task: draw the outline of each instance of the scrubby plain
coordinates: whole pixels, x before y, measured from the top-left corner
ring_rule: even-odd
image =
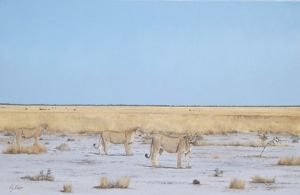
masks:
[[[63,185],[72,184],[72,193],[77,194],[183,194],[230,194],[234,193],[259,195],[268,194],[298,194],[300,190],[300,166],[296,163],[291,163],[300,157],[300,142],[294,142],[294,138],[299,132],[299,108],[255,108],[167,107],[86,107],[40,106],[15,106],[1,105],[0,111],[0,151],[5,151],[12,138],[8,131],[13,129],[25,127],[29,128],[41,123],[49,123],[49,130],[41,135],[40,143],[47,148],[46,152],[39,154],[0,154],[0,194],[57,194],[64,190]],[[150,160],[145,158],[144,154],[149,152],[150,146],[143,138],[136,136],[136,140],[133,144],[134,156],[125,156],[123,145],[110,145],[109,155],[99,155],[93,144],[98,144],[99,138],[96,131],[107,130],[121,130],[138,126],[148,132],[157,131],[172,132],[191,132],[201,134],[203,139],[198,140],[196,145],[192,147],[191,164],[192,168],[184,169],[176,169],[176,155],[164,152],[159,158],[160,166],[152,169]],[[266,147],[264,153],[260,156],[263,146],[257,135],[257,131],[268,131],[266,143],[276,137],[280,138],[280,143]],[[42,170],[51,170],[54,181],[33,181],[22,178],[36,175]],[[116,182],[122,178],[128,178],[121,184],[126,188],[96,188],[101,185],[100,178],[108,178],[108,182]],[[236,178],[245,182],[244,189],[230,188],[230,183]],[[25,147],[30,147],[34,140],[26,140],[22,142]],[[66,151],[61,149],[62,144],[69,147]],[[266,182],[270,177],[275,182]],[[200,184],[192,184],[196,179]]]
[[[93,133],[86,134],[52,133],[43,135],[40,143],[47,147],[47,152],[39,154],[0,154],[0,184],[1,194],[10,194],[10,190],[16,194],[57,194],[61,191],[64,184],[71,183],[73,194],[175,194],[230,194],[234,193],[259,195],[272,194],[283,194],[298,195],[300,188],[300,166],[283,166],[277,164],[280,158],[286,156],[300,156],[300,143],[293,143],[288,135],[272,134],[268,137],[279,136],[281,143],[267,148],[261,158],[259,154],[263,148],[244,144],[257,140],[257,135],[253,133],[239,133],[211,135],[204,135],[202,140],[207,145],[192,146],[191,164],[192,168],[184,169],[176,169],[176,155],[164,153],[159,158],[160,166],[152,169],[150,160],[145,158],[144,154],[149,153],[150,145],[145,143],[141,137],[137,137],[133,145],[134,156],[125,156],[123,145],[110,145],[109,155],[99,155],[97,149],[94,148],[93,143],[98,143],[98,135]],[[123,177],[131,178],[128,188],[96,188],[100,185],[99,178],[108,178],[108,185],[112,180],[113,184]],[[32,181],[21,178],[28,176],[36,176],[42,169],[46,175],[47,169],[51,169],[51,175],[56,179],[52,181]],[[231,181],[236,178],[245,182],[245,189],[229,188]],[[0,135],[0,151],[6,150],[6,143],[11,139],[3,132]],[[275,178],[274,182],[257,183],[252,180],[258,175],[264,178]],[[67,143],[70,148],[69,152],[57,149],[61,143]],[[32,144],[32,140],[26,140],[23,144],[28,145]],[[229,145],[233,142],[241,142],[240,146]],[[215,176],[217,167],[222,174]],[[198,180],[200,185],[193,184],[193,180]]]

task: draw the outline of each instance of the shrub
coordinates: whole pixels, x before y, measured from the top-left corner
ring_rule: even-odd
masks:
[[[244,180],[234,179],[230,182],[229,188],[232,189],[245,189],[246,183]]]
[[[252,178],[252,183],[259,183],[270,184],[275,183],[275,178],[272,178],[262,177],[258,175],[257,175],[253,177]]]
[[[73,184],[64,184],[63,189],[62,188],[61,192],[68,193],[72,193],[73,192],[72,185]]]
[[[69,145],[65,143],[64,143],[60,145],[55,148],[56,149],[62,151],[69,151],[70,149]]]
[[[128,177],[120,177],[117,181],[115,187],[118,188],[128,188],[130,183],[130,178]]]
[[[122,177],[118,178],[116,182],[110,180],[106,177],[101,177],[100,180],[100,184],[99,186],[95,186],[95,188],[107,189],[114,188],[128,188],[130,183],[130,178],[128,177]]]
[[[292,156],[293,157],[281,157],[278,162],[278,166],[279,165],[291,166],[300,165],[300,157],[296,157]]]

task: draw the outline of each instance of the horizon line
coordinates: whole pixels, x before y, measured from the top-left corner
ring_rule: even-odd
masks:
[[[211,105],[191,104],[185,104],[187,105],[180,104],[176,105],[175,103],[174,105],[168,104],[57,104],[33,103],[25,104],[27,103],[0,103],[1,106],[7,105],[16,106],[99,106],[97,107],[105,106],[118,107],[116,106],[124,107],[128,106],[128,107],[132,106],[141,107],[300,107],[300,105],[221,105],[223,104],[217,105]]]

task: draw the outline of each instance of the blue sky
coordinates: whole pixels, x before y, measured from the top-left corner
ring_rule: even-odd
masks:
[[[105,2],[93,0],[85,1],[61,1],[57,0],[41,1],[22,1],[0,0],[0,102],[19,103],[82,104],[153,104],[246,105],[290,105],[299,104],[300,90],[300,3],[296,2],[150,2],[123,1]]]

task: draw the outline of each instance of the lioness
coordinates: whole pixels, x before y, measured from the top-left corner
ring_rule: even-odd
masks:
[[[164,150],[170,153],[177,153],[177,168],[182,168],[182,164],[181,162],[183,154],[184,156],[188,158],[188,162],[186,167],[189,167],[189,163],[191,150],[191,146],[190,145],[192,141],[190,136],[185,135],[183,136],[177,136],[163,135],[159,133],[155,133],[153,134],[152,135],[152,139],[150,151],[150,155],[149,156],[146,152],[145,157],[148,158],[152,157],[151,158],[152,165],[153,167],[157,167],[158,166],[158,162],[157,157],[158,159],[158,154],[161,154]]]
[[[105,154],[107,155],[108,153],[108,147],[109,143],[116,144],[124,144],[126,155],[133,155],[131,145],[134,139],[135,134],[138,129],[139,128],[133,128],[135,129],[127,130],[122,132],[118,131],[106,131],[100,132],[99,143],[98,147],[96,147],[96,144],[94,144],[94,148],[98,148],[99,154],[101,153],[101,147],[102,147]]]
[[[37,145],[38,145],[38,140],[42,129],[43,130],[47,130],[48,126],[47,124],[41,124],[34,128],[25,128],[17,129],[13,131],[15,135],[16,143],[17,146],[20,147],[21,138],[28,138],[26,139],[34,138],[34,144]]]

